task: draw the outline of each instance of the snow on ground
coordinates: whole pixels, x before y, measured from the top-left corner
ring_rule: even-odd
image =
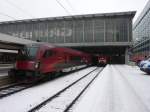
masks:
[[[2,99],[0,99],[0,112],[27,112],[27,111],[43,101],[44,100],[58,92],[60,90],[76,80],[83,76],[89,72],[95,69],[97,67],[91,67],[86,69],[85,69],[71,74],[64,77],[59,78],[55,80],[42,84],[20,92],[15,94]]]
[[[71,111],[76,112],[150,112],[150,87],[149,89],[150,81],[150,76],[146,75],[144,75],[145,73],[140,71],[137,67],[133,67],[125,65],[108,65],[102,72],[101,74],[92,85],[89,89],[82,97],[78,102],[76,105],[74,105]]]
[[[128,82],[134,90],[137,95],[141,101],[149,111],[150,112],[150,87],[149,89],[150,81],[150,75],[147,74],[139,70],[138,71],[131,68],[130,66],[124,65],[123,67],[117,66],[117,68],[121,71],[122,71],[123,74],[122,75],[126,78]],[[123,69],[124,68],[126,69]]]
[[[77,112],[150,112],[150,87],[149,89],[150,81],[150,76],[143,72],[138,69],[140,68],[137,67],[125,65],[108,65],[101,73],[98,77],[87,90],[73,107],[70,111]],[[90,71],[91,71],[96,67],[92,67],[80,71],[76,73],[73,73],[70,75],[63,77],[57,79],[40,85],[34,87],[20,92],[2,99],[0,99],[0,112],[24,112],[28,111],[28,110],[54,94],[71,83],[72,82],[81,77]],[[73,93],[67,93],[70,94],[65,96],[67,97],[71,97]],[[46,111],[50,110],[48,109],[50,108],[44,108],[46,109],[41,112]],[[63,99],[62,102],[57,102],[59,103],[63,103]]]
[[[75,99],[86,86],[97,74],[102,68],[101,68],[97,69],[97,70],[93,72],[89,75],[83,79],[81,80],[76,84],[70,88],[68,89],[63,93],[58,96],[60,97],[55,98],[55,99],[48,103],[40,109],[39,108],[38,112],[64,112],[64,111],[69,104]]]

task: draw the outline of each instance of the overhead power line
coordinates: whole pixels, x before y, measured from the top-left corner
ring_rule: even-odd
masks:
[[[34,16],[20,7],[13,3],[12,1],[8,0],[3,0],[14,7],[23,13],[33,18],[34,18]]]
[[[61,3],[57,0],[55,1],[65,10],[68,15],[72,15],[71,14]]]
[[[4,13],[0,12],[0,15],[2,15],[6,17],[8,17],[14,20],[18,20],[16,18]]]
[[[71,8],[73,12],[77,12],[76,11],[72,5],[69,0],[65,0],[67,3]]]

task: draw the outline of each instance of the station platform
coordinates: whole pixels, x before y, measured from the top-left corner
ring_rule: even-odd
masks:
[[[126,112],[149,112],[150,110],[150,93],[150,87],[149,89],[150,81],[150,75],[147,74],[139,70],[140,69],[136,66],[120,65],[108,65],[102,72],[96,80],[82,97],[78,103],[78,104],[74,106],[73,111],[74,112],[121,112],[119,111]]]
[[[12,68],[13,68],[13,64],[0,64],[0,78],[7,76],[8,76],[8,70]]]
[[[40,105],[37,111],[40,112],[66,112],[65,109],[68,105],[73,100],[76,93],[78,93],[82,86],[86,83],[88,79],[96,73],[99,73],[95,79],[81,95],[78,100],[72,104],[74,105],[70,108],[69,112],[150,112],[150,87],[149,89],[150,81],[150,75],[143,72],[136,66],[122,65],[107,65],[104,69],[101,67],[95,67],[97,66],[87,68],[67,75],[67,76],[57,78],[54,80],[49,81],[27,89],[23,91],[16,93],[0,100],[0,106],[1,104],[0,112],[10,112],[10,108],[14,112],[31,112],[32,109]],[[84,76],[90,72],[91,73],[86,80],[80,80],[81,82],[76,84],[70,88],[67,89],[52,100],[48,101],[48,99],[55,95],[63,89],[67,87],[75,81]],[[25,104],[17,106],[23,102]],[[94,69],[96,69],[96,71],[92,72]],[[101,72],[97,72],[100,70],[102,70]],[[41,104],[45,104],[42,107]],[[49,102],[42,103],[46,101]]]

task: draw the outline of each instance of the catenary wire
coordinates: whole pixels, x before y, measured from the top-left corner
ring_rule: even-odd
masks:
[[[68,15],[73,15],[59,2],[61,1],[56,0],[57,3],[65,10]]]
[[[11,1],[9,0],[3,0],[6,2],[20,11],[24,14],[29,16],[33,18],[34,18],[34,16],[20,7]]]
[[[73,12],[76,12],[75,8],[73,7],[69,0],[65,0],[67,3],[71,8]]]
[[[11,18],[11,19],[16,20],[18,20],[16,18],[4,13],[0,12],[0,15]]]

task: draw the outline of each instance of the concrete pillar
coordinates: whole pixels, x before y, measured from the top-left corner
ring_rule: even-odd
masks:
[[[125,52],[125,64],[128,64],[129,62],[129,49],[130,48],[126,47]]]

